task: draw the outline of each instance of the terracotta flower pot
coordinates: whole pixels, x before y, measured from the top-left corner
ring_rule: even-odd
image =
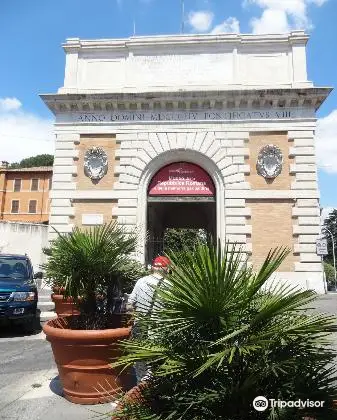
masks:
[[[60,316],[73,315],[79,315],[80,313],[79,309],[76,303],[74,302],[73,298],[69,297],[65,298],[63,294],[58,294],[54,293],[50,296],[55,305],[55,311],[60,318]]]
[[[65,289],[64,287],[54,286],[52,289],[53,293],[58,294],[64,294]]]
[[[141,393],[142,389],[147,386],[146,382],[138,384],[131,389],[124,395],[123,400],[119,402],[116,408],[116,410],[121,410],[123,407],[123,402],[133,403],[142,403],[145,401],[144,400]],[[112,416],[111,420],[122,420],[120,417]],[[128,420],[128,418],[126,417],[122,419],[124,420]]]
[[[118,342],[127,339],[130,334],[130,328],[121,328],[102,330],[72,330],[67,328],[67,317],[49,321],[42,327],[47,339],[51,344],[65,398],[73,403],[86,404],[95,404],[109,402],[115,395],[132,387],[133,383],[133,377],[129,371],[111,368],[110,363],[120,357],[121,353]]]

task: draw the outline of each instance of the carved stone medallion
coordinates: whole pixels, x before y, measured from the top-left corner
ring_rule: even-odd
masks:
[[[278,147],[274,145],[266,145],[261,149],[257,159],[257,163],[256,166],[258,174],[267,179],[273,179],[277,177],[282,171],[283,159],[282,151]]]
[[[94,181],[98,181],[104,177],[107,172],[108,168],[108,158],[106,152],[100,147],[92,147],[86,151],[84,158],[84,172],[90,179]]]

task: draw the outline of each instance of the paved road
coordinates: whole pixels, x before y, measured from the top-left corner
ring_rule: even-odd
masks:
[[[110,418],[102,414],[111,412],[114,407],[110,404],[95,406],[82,406],[73,404],[65,400],[62,396],[62,390],[58,381],[57,372],[50,346],[46,340],[43,332],[39,331],[33,335],[23,335],[19,329],[13,330],[0,330],[0,420],[84,420]],[[321,296],[314,305],[315,310],[336,315],[336,326],[337,324],[337,294]],[[333,336],[337,347],[337,332]]]
[[[38,332],[33,335],[22,335],[19,330],[15,330],[11,333],[7,330],[1,330],[0,336],[0,420],[87,420],[99,417],[100,419],[111,418],[102,414],[112,412],[113,406],[109,404],[94,406],[82,406],[73,404],[65,400],[62,396],[62,389],[58,380],[58,375],[50,345],[46,340],[43,332]]]
[[[337,322],[337,293],[328,293],[330,294],[320,296],[313,304],[313,308],[314,306],[318,311],[323,312],[327,312],[325,313],[336,315],[336,324]]]

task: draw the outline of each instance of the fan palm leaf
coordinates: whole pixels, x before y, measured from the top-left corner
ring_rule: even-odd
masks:
[[[112,366],[132,365],[135,361],[145,361],[150,364],[154,375],[153,394],[162,403],[161,411],[152,410],[163,419],[185,420],[196,419],[236,420],[260,418],[250,405],[255,396],[267,394],[284,400],[313,395],[306,385],[306,381],[321,391],[329,401],[337,394],[335,383],[336,373],[334,367],[328,367],[336,353],[331,347],[331,332],[335,323],[334,317],[310,313],[307,309],[317,295],[312,291],[303,291],[272,279],[273,274],[280,266],[290,251],[280,248],[270,251],[260,269],[256,273],[247,264],[247,258],[240,248],[226,244],[223,249],[219,244],[211,246],[196,244],[195,249],[169,253],[172,272],[156,291],[156,300],[150,317],[138,317],[136,321],[149,331],[149,335],[141,341],[133,340],[122,343],[126,354]],[[294,412],[267,410],[263,419],[289,419],[297,418]],[[326,419],[330,418],[329,410],[324,412]],[[166,399],[170,399],[172,405],[165,405]]]
[[[59,234],[50,249],[50,256],[46,265],[46,275],[65,287],[65,296],[71,296],[76,300],[80,295],[83,301],[82,306],[86,306],[86,311],[93,313],[97,312],[96,301],[96,295],[109,295],[109,290],[115,297],[121,293],[121,281],[126,277],[132,278],[133,275],[128,273],[137,267],[132,263],[131,254],[135,251],[137,239],[137,232],[127,234],[124,229],[115,222],[111,222],[100,226],[84,229],[77,227],[69,234]]]

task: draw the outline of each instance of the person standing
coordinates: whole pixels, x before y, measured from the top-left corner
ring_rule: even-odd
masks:
[[[151,274],[141,278],[137,281],[128,299],[128,309],[133,311],[140,316],[150,316],[155,302],[155,288],[160,286],[168,272],[170,261],[166,256],[158,256],[152,261]],[[145,379],[151,374],[145,362],[135,362],[135,369],[137,383]],[[136,319],[132,327],[131,336],[135,338],[141,338],[143,334]]]

